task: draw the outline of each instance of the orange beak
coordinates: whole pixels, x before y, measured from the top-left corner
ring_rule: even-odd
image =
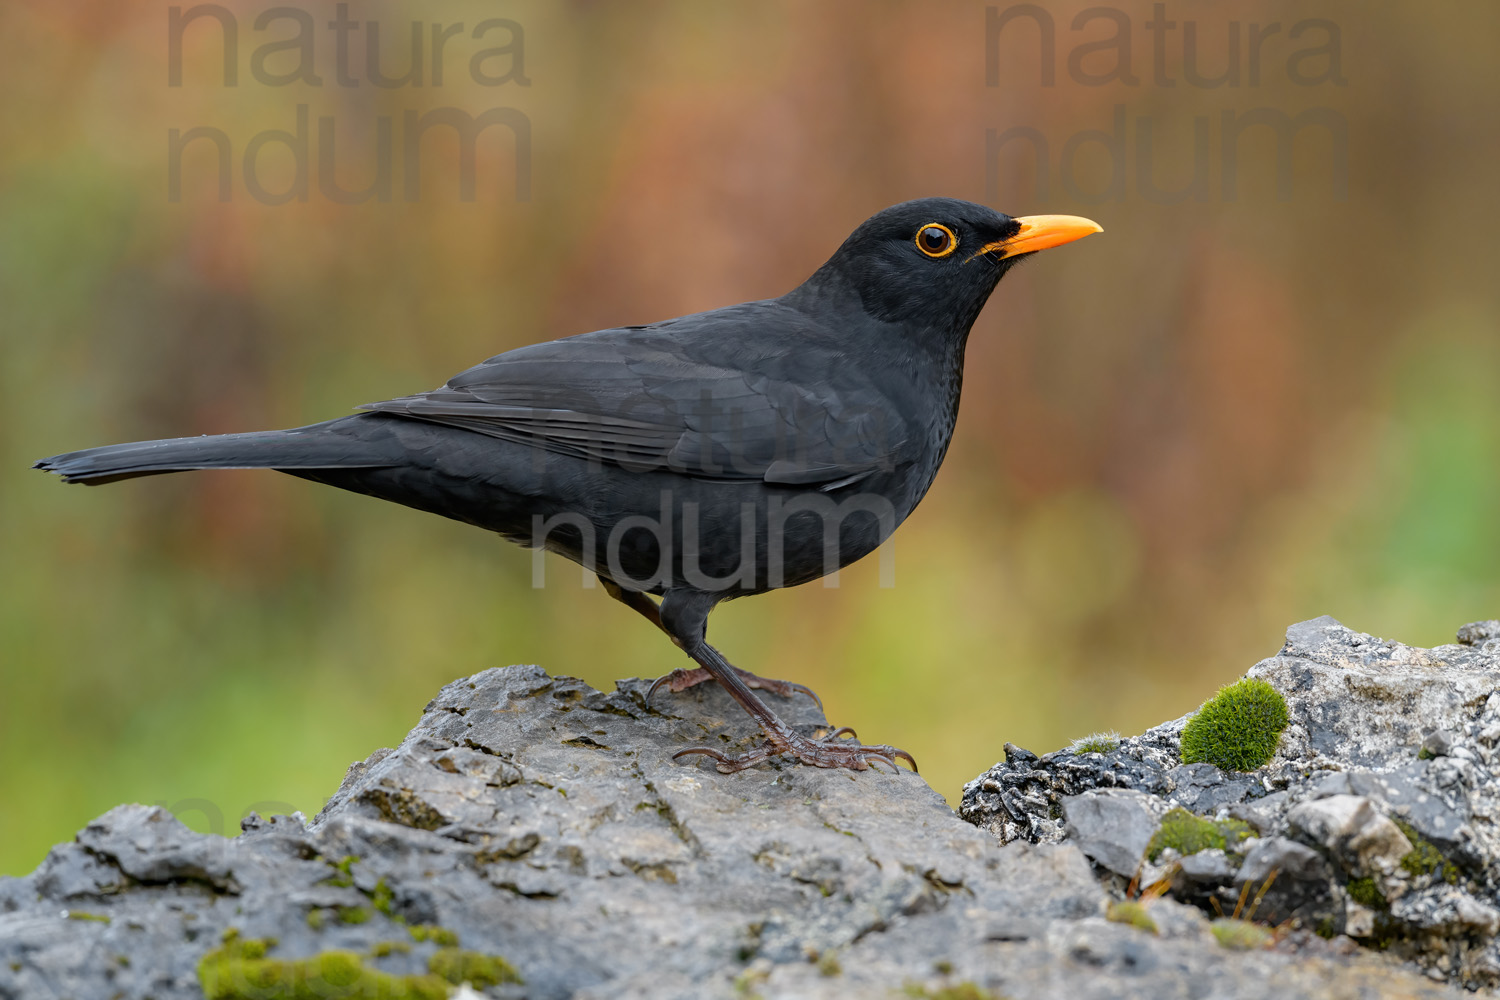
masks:
[[[974,256],[994,252],[1001,259],[1059,246],[1102,231],[1102,227],[1091,220],[1080,217],[1064,215],[1040,215],[1016,218],[1021,228],[1013,237],[986,245]]]

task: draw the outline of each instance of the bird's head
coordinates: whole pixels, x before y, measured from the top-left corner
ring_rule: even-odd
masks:
[[[948,198],[928,198],[901,203],[876,214],[857,227],[830,259],[798,292],[826,295],[834,286],[857,294],[867,313],[881,321],[953,329],[966,334],[1002,275],[1022,257],[1103,230],[1089,219],[1058,214],[1014,218],[979,204]]]

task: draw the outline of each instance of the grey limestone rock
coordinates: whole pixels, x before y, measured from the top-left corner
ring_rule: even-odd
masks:
[[[916,774],[769,765],[725,776],[701,758],[671,761],[673,751],[698,743],[742,749],[757,739],[747,717],[711,684],[645,707],[642,682],[626,681],[607,694],[531,666],[488,670],[445,686],[401,745],[357,763],[317,818],[249,816],[234,839],[191,832],[162,809],[122,805],[96,820],[24,878],[0,879],[0,999],[201,998],[199,968],[206,955],[230,955],[224,942],[270,942],[261,961],[299,963],[303,993],[233,992],[234,978],[215,980],[216,996],[341,996],[337,987],[305,972],[332,955],[393,977],[422,975],[457,948],[507,962],[517,976],[490,977],[464,996],[583,1000],[960,996],[1097,1000],[1146,996],[1209,996],[1240,1000],[1346,997],[1455,997],[1456,992],[1377,957],[1297,934],[1256,952],[1220,948],[1199,911],[1166,898],[1149,905],[1158,934],[1104,919],[1108,897],[1082,852],[1071,844],[999,842],[988,832],[963,821]],[[1427,918],[1482,929],[1489,917],[1447,897]],[[827,729],[806,698],[777,706],[805,733]],[[1158,788],[1175,765],[1163,752]]]
[[[1290,720],[1274,759],[1254,773],[1223,772],[1209,764],[1180,765],[1178,744],[1189,716],[1156,727],[1103,755],[1014,753],[966,786],[960,813],[1004,842],[1077,843],[1104,873],[1167,885],[1185,900],[1228,913],[1254,898],[1257,921],[1347,936],[1420,965],[1429,976],[1476,988],[1500,986],[1500,946],[1494,928],[1500,915],[1500,786],[1495,757],[1500,744],[1500,622],[1480,622],[1461,628],[1457,644],[1426,650],[1358,633],[1325,616],[1290,627],[1282,651],[1252,667],[1247,676],[1267,681],[1287,699]],[[1101,794],[1132,790],[1217,823],[1243,822],[1254,836],[1155,865],[1141,858],[1139,831],[1126,824],[1077,831],[1054,818],[1082,796]]]
[[[1067,836],[1090,859],[1106,869],[1127,877],[1133,875],[1166,807],[1158,798],[1130,789],[1104,788],[1062,798],[1061,805],[1067,825]]]

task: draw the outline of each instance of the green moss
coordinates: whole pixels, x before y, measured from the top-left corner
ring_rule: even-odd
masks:
[[[826,978],[836,977],[842,974],[842,966],[832,952],[824,952],[817,961],[817,968],[820,975]]]
[[[1387,899],[1373,878],[1368,876],[1359,878],[1350,879],[1347,885],[1348,894],[1355,902],[1372,909],[1386,909],[1388,905]]]
[[[110,916],[79,910],[67,910],[67,918],[71,920],[82,921],[99,922],[109,924],[111,920]]]
[[[454,948],[443,948],[433,954],[429,960],[428,967],[430,972],[455,985],[468,983],[479,989],[506,983],[522,983],[523,979],[512,965],[502,957]]]
[[[274,939],[242,939],[234,929],[225,933],[222,946],[206,953],[198,964],[198,978],[206,1000],[420,1000],[446,1000],[450,991],[449,983],[437,974],[395,976],[366,966],[362,958],[352,952],[333,950],[296,960],[273,959],[266,956],[275,943]]]
[[[758,991],[758,987],[768,978],[769,973],[762,970],[748,970],[735,977],[732,984],[736,994],[749,1000],[761,1000],[761,995]]]
[[[1315,928],[1315,933],[1320,937],[1326,939],[1331,939],[1336,936],[1337,931],[1336,924],[1331,916],[1325,916],[1319,920]]]
[[[314,930],[321,930],[325,922],[325,918],[323,910],[315,907],[308,912],[306,918],[307,925]]]
[[[347,855],[336,863],[331,863],[337,873],[322,880],[322,884],[343,888],[352,887],[354,883],[352,876],[352,866],[360,860],[357,855]]]
[[[377,910],[388,917],[392,915],[393,905],[393,892],[383,877],[376,884],[371,895],[372,904]]]
[[[1069,748],[1073,753],[1108,753],[1118,748],[1122,739],[1117,731],[1095,733],[1072,741]]]
[[[425,941],[430,941],[441,946],[450,947],[459,945],[459,937],[455,932],[437,925],[416,925],[409,928],[409,932],[413,940],[420,942]]]
[[[363,906],[341,906],[336,909],[340,922],[347,924],[363,924],[370,919],[370,910]]]
[[[1148,844],[1146,854],[1148,860],[1155,862],[1165,849],[1172,848],[1184,857],[1208,849],[1230,850],[1254,833],[1248,825],[1238,820],[1213,821],[1196,816],[1180,807],[1167,811]]]
[[[1136,901],[1117,901],[1109,904],[1105,914],[1108,921],[1126,924],[1153,934],[1158,934],[1158,926],[1149,914],[1145,905]]]
[[[382,941],[376,943],[371,950],[371,955],[378,958],[385,957],[395,953],[406,954],[411,951],[411,947],[408,943],[401,941]]]
[[[1220,918],[1211,922],[1211,932],[1221,947],[1233,950],[1254,950],[1265,946],[1272,938],[1271,932],[1264,927],[1247,921],[1228,918]]]
[[[1224,770],[1252,771],[1263,766],[1273,757],[1289,718],[1285,698],[1264,680],[1247,678],[1224,688],[1202,706],[1185,727],[1181,741],[1181,758],[1185,764],[1208,762]]]
[[[1438,851],[1432,843],[1422,836],[1406,821],[1398,817],[1392,819],[1413,846],[1412,850],[1401,859],[1401,867],[1414,877],[1431,874],[1440,877],[1449,884],[1457,884],[1461,877],[1458,868]]]

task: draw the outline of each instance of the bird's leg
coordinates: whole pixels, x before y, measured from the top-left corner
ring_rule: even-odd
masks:
[[[713,757],[720,772],[733,773],[778,755],[789,754],[801,762],[820,767],[865,770],[878,760],[896,767],[896,759],[905,759],[916,770],[914,759],[907,752],[886,745],[862,745],[837,738],[853,731],[843,728],[818,741],[800,734],[775,715],[752,691],[735,668],[705,640],[707,616],[719,599],[717,595],[684,589],[669,590],[658,608],[663,630],[740,704],[759,724],[767,737],[766,743],[735,758],[711,747],[691,747],[674,754],[674,759],[696,754]]]
[[[600,576],[600,580],[607,594],[644,617],[676,642],[676,638],[663,626],[658,605],[640,591],[627,591],[612,580]],[[713,678],[706,669],[682,669],[678,668],[656,679],[648,690],[645,699],[648,707],[658,689],[665,687],[673,693],[679,693]],[[797,691],[806,694],[816,702],[820,710],[823,706],[820,697],[807,686],[783,680],[764,678],[752,673],[730,666],[750,688],[767,690],[782,697],[791,698]]]
[[[600,575],[599,579],[608,595],[643,616],[655,626],[665,632],[657,604],[644,594],[638,591],[628,591],[612,580]]]
[[[904,759],[916,770],[915,760],[905,750],[883,745],[863,745],[838,739],[840,735],[854,733],[846,727],[823,739],[813,739],[796,732],[769,709],[740,678],[740,672],[726,661],[718,651],[700,640],[695,647],[687,650],[706,672],[719,682],[741,706],[755,718],[768,738],[765,744],[738,756],[731,756],[711,747],[690,747],[674,754],[674,759],[697,754],[713,757],[720,772],[730,773],[745,769],[777,755],[788,754],[805,764],[827,768],[869,769],[875,762],[887,763],[896,769],[896,759]]]

